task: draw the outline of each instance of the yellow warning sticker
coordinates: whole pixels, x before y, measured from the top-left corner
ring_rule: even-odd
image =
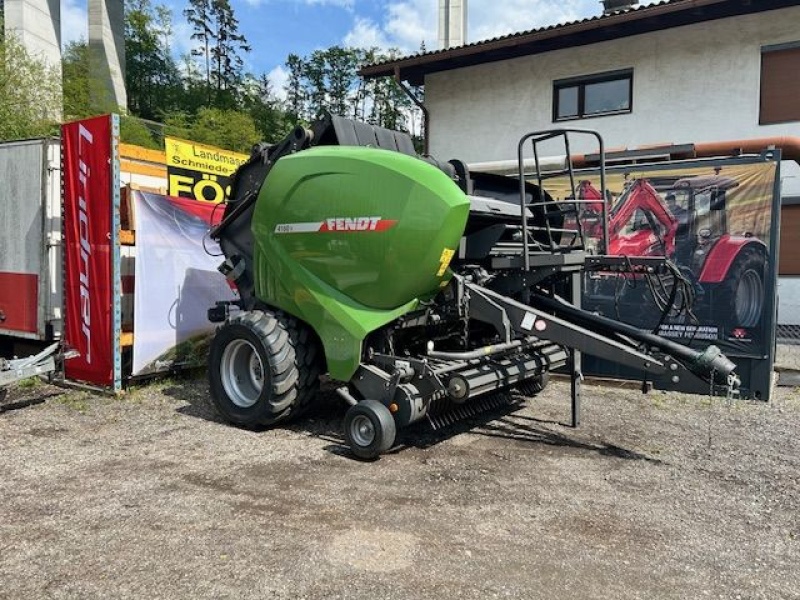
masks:
[[[454,251],[446,248],[442,252],[440,259],[440,267],[437,273],[437,277],[443,276],[447,269],[454,255]]]

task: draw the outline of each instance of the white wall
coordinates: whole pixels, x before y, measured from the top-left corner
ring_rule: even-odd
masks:
[[[781,276],[778,281],[778,323],[800,325],[800,277]]]
[[[800,41],[800,6],[758,14],[704,23],[586,46],[433,74],[426,78],[426,102],[431,114],[431,154],[442,159],[459,158],[468,162],[513,159],[516,155],[516,145],[522,134],[533,130],[567,126],[600,130],[609,149],[659,143],[685,143],[773,136],[800,136],[800,122],[765,126],[758,125],[761,46]],[[552,119],[553,80],[633,67],[633,113],[554,123]],[[793,167],[795,177],[786,181],[800,195],[800,171]],[[592,151],[589,146],[572,151]]]

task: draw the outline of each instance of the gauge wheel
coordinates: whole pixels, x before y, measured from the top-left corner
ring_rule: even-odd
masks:
[[[345,438],[353,454],[359,458],[370,460],[389,450],[394,444],[396,436],[396,426],[394,418],[388,408],[380,402],[373,400],[364,400],[349,408],[344,418],[344,430]]]

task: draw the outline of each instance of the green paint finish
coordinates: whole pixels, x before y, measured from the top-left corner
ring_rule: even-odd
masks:
[[[371,148],[330,146],[311,149],[280,159],[269,174],[259,196],[252,223],[256,246],[254,253],[257,297],[302,319],[313,327],[323,342],[331,377],[348,381],[360,362],[362,343],[366,335],[418,306],[418,301],[432,297],[449,279],[450,273],[446,266],[462,235],[469,212],[469,200],[443,172],[421,160],[395,152]]]

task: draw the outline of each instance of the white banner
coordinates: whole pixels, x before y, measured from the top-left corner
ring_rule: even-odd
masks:
[[[207,310],[220,300],[234,300],[237,296],[216,268],[222,260],[218,245],[206,237],[216,206],[205,203],[137,191],[133,195],[135,204],[136,248],[134,294],[134,316],[133,375],[143,375],[179,367],[205,365],[209,342],[215,326],[207,320]]]

